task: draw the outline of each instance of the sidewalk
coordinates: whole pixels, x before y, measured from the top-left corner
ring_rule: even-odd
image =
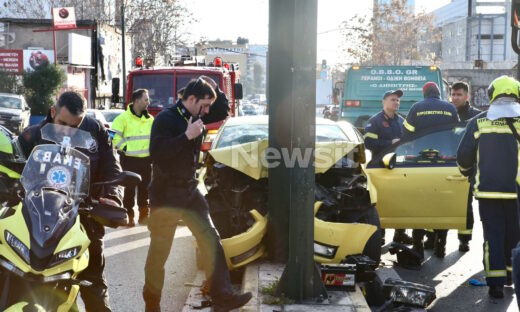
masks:
[[[275,264],[264,262],[257,262],[247,266],[243,277],[242,288],[242,292],[248,291],[252,292],[253,297],[249,303],[240,309],[234,311],[248,312],[299,311],[328,312],[343,311],[352,311],[369,312],[370,310],[360,289],[357,286],[355,292],[339,291],[328,291],[329,299],[321,303],[299,304],[294,304],[282,306],[276,305],[268,305],[263,303],[265,295],[261,294],[261,289],[268,286],[281,277],[284,267],[282,264]],[[194,308],[199,306],[204,299],[198,287],[204,279],[204,273],[200,270],[193,284],[194,285],[187,299],[183,312],[201,311],[206,312],[210,312],[211,308],[198,309]]]

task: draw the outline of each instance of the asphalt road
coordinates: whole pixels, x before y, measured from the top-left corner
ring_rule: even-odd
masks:
[[[109,287],[110,302],[112,311],[119,312],[144,311],[144,303],[141,293],[144,282],[144,269],[149,243],[149,236],[147,228],[143,226],[137,226],[133,228],[108,229],[104,239],[105,243],[106,266],[105,272]],[[166,275],[161,304],[162,311],[171,312],[181,311],[190,290],[184,283],[194,281],[197,270],[195,262],[194,238],[186,226],[178,226],[175,238],[166,266]],[[84,311],[81,301],[79,310]]]
[[[482,260],[483,252],[482,247],[483,241],[482,228],[478,211],[478,202],[473,202],[475,221],[473,238],[470,244],[470,251],[466,253],[458,252],[458,245],[457,230],[449,231],[447,241],[446,256],[443,260],[436,257],[431,250],[425,251],[425,259],[420,271],[408,270],[395,265],[396,255],[390,255],[385,247],[383,258],[385,265],[393,266],[402,279],[435,287],[437,298],[427,310],[440,312],[457,311],[485,312],[494,311],[519,311],[513,287],[505,287],[505,298],[500,300],[491,300],[487,292],[487,286],[469,286],[469,280],[473,278],[485,282],[485,275]],[[390,242],[393,236],[393,231],[386,231],[386,242]]]

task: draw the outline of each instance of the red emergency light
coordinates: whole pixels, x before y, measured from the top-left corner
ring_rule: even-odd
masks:
[[[223,67],[224,65],[224,69],[225,68],[228,70],[230,70],[230,67],[229,63],[224,63]]]
[[[143,60],[141,56],[137,56],[135,60],[135,63],[136,67],[142,67],[143,65]]]
[[[222,67],[223,63],[222,60],[223,59],[219,57],[215,57],[213,62],[215,67]]]

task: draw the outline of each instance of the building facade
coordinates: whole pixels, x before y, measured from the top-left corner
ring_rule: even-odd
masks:
[[[110,106],[112,91],[112,78],[122,78],[122,72],[121,33],[113,26],[101,25],[91,20],[80,20],[76,21],[77,29],[61,31],[56,31],[56,57],[54,50],[52,24],[52,19],[28,19],[2,18],[0,22],[3,26],[2,38],[9,38],[0,42],[0,51],[12,51],[16,53],[21,50],[23,54],[45,52],[52,63],[56,62],[66,73],[66,80],[62,91],[73,90],[83,93],[87,100],[89,107]],[[126,35],[126,67],[131,69],[131,38]],[[26,61],[20,67],[20,71],[12,73],[21,74],[21,70],[28,70]],[[122,79],[120,79],[120,95],[122,92]]]

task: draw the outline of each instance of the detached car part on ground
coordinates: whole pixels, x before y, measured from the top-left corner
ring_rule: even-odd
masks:
[[[205,183],[208,190],[207,198],[212,218],[221,236],[228,265],[231,269],[239,268],[266,254],[262,239],[266,232],[266,224],[268,187],[265,151],[268,146],[268,116],[230,118],[219,130],[205,163],[206,171]],[[348,123],[337,123],[323,119],[316,119],[316,141],[315,234],[314,248],[316,261],[320,263],[339,263],[349,255],[365,253],[378,263],[381,257],[379,219],[375,207],[371,205],[366,182],[361,166],[364,161],[364,147],[361,135]]]

